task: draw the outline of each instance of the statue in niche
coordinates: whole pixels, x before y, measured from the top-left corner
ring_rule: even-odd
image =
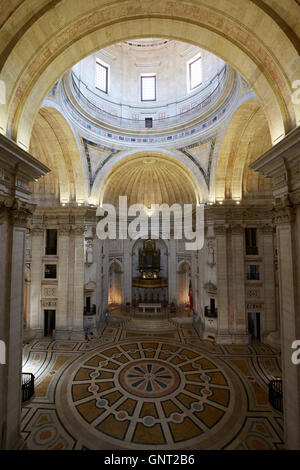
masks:
[[[88,242],[87,240],[86,255],[86,263],[88,264],[92,264],[93,262],[93,251],[92,242],[90,239]]]
[[[214,266],[215,264],[215,251],[214,244],[211,240],[209,243],[208,241],[208,255],[207,264],[211,266]]]

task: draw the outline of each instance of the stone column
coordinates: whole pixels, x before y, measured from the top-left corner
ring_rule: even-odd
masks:
[[[21,379],[23,316],[24,298],[23,294],[24,278],[24,267],[25,239],[27,218],[29,214],[24,211],[16,209],[8,210],[2,207],[0,211],[1,215],[0,232],[0,241],[1,245],[0,258],[3,273],[0,278],[1,300],[1,311],[5,313],[0,318],[0,337],[6,347],[6,365],[0,365],[0,420],[1,426],[0,433],[1,437],[0,448],[12,449],[16,446],[19,438],[19,428],[21,408],[21,389],[20,385]]]
[[[233,258],[232,263],[233,267],[232,272],[233,270],[233,301],[234,323],[234,337],[233,339],[235,343],[244,344],[248,344],[247,325],[245,302],[245,266],[244,255],[245,251],[244,244],[244,228],[240,225],[234,225],[232,228],[232,248]]]
[[[22,345],[24,301],[24,272],[26,227],[28,219],[34,208],[30,203],[30,193],[28,189],[28,183],[45,174],[49,169],[26,152],[18,147],[16,143],[0,134],[0,262],[1,266],[0,287],[0,339],[5,346],[5,358],[1,357],[0,370],[0,449],[12,450],[20,447],[21,441],[20,433],[21,399]]]
[[[300,449],[300,366],[292,362],[292,343],[296,340],[300,340],[300,315],[299,311],[300,295],[300,168],[300,126],[292,131],[281,141],[250,165],[255,170],[273,179],[273,192],[275,200],[275,219],[277,235],[278,262],[279,274],[280,315],[281,325],[281,342],[283,377],[284,422],[285,440],[285,448],[291,450]]]
[[[225,344],[231,344],[231,336],[229,332],[228,298],[228,286],[227,263],[227,228],[223,225],[219,225],[214,227],[216,237],[217,277],[217,287],[218,309],[218,331],[217,342]]]
[[[298,206],[297,211],[295,207],[289,207],[278,209],[275,217],[278,243],[278,256],[280,300],[281,330],[281,344],[283,376],[284,417],[285,433],[285,444],[287,449],[291,450],[296,449],[300,450],[300,365],[293,364],[291,359],[292,351],[291,347],[293,342],[300,339],[300,320],[299,311],[300,276],[299,272],[300,260],[300,206]]]
[[[262,243],[263,251],[263,270],[264,292],[264,309],[263,330],[264,336],[276,331],[278,327],[276,319],[276,304],[275,281],[274,254],[274,243],[273,239],[274,233],[274,228],[270,225],[266,225],[262,227],[261,234],[263,239]]]
[[[123,240],[123,272],[124,270],[123,277],[124,295],[123,300],[124,298],[123,302],[126,306],[126,302],[132,302],[132,256],[130,252],[130,241],[128,240]]]
[[[58,297],[57,301],[56,324],[56,339],[68,339],[70,333],[69,328],[68,314],[69,314],[68,290],[69,284],[69,251],[70,229],[69,223],[64,225],[60,225],[58,231]]]
[[[177,295],[176,294],[176,286],[177,268],[176,251],[177,241],[175,240],[170,240],[168,246],[168,283],[169,299],[169,303],[173,302],[173,300],[176,304]]]
[[[103,300],[102,295],[102,269],[101,271],[102,263],[102,256],[101,247],[102,241],[97,238],[95,241],[95,247],[96,255],[95,253],[96,263],[96,299],[97,315],[97,319],[98,325],[99,327],[100,318],[102,314],[102,304]]]
[[[31,266],[31,273],[30,310],[28,326],[30,330],[30,334],[36,337],[43,337],[43,323],[41,307],[41,283],[43,276],[42,270],[43,266],[42,260],[44,253],[44,239],[45,229],[42,225],[32,227],[31,232],[31,253],[32,257]]]
[[[76,339],[80,340],[84,339],[83,319],[84,301],[84,241],[85,225],[79,225],[74,227],[75,239],[75,244],[74,273],[74,312],[72,328],[71,339]]]

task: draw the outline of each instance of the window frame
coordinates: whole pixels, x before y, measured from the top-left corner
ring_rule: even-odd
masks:
[[[202,56],[201,54],[197,54],[199,55],[193,57],[190,61],[187,62],[188,76],[187,85],[188,83],[188,92],[192,92],[193,91],[197,88],[202,85],[203,81],[202,80],[202,66],[201,69],[201,75],[199,84],[198,84],[193,87],[191,86],[192,84],[192,70],[191,68],[194,63],[198,61],[200,61],[200,65],[201,63]]]
[[[95,88],[100,91],[106,94],[110,93],[109,92],[109,80],[110,66],[101,60],[97,58],[96,57],[96,61],[95,80]],[[106,77],[105,86],[106,84],[105,90],[99,87],[97,81],[97,67],[100,66],[104,68],[106,72]]]
[[[247,263],[246,266],[246,281],[260,281],[260,273],[261,269],[260,268],[260,264],[252,263]],[[255,270],[250,269],[253,265],[255,268]],[[249,273],[249,278],[248,276]],[[255,277],[252,277],[253,276]]]
[[[45,281],[49,281],[49,282],[53,281],[57,281],[58,279],[58,265],[57,263],[46,262],[43,266],[43,280]],[[46,277],[46,266],[55,266],[55,273],[56,277]]]
[[[257,228],[255,227],[246,227],[245,230],[245,247],[246,255],[258,255],[258,247],[257,232]]]
[[[152,102],[157,101],[157,86],[156,73],[146,73],[140,75],[140,83],[141,97],[141,101],[144,102]],[[143,99],[143,79],[146,78],[154,78],[154,99]]]

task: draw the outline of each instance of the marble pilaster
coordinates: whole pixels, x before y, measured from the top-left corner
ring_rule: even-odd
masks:
[[[84,339],[83,321],[84,299],[84,262],[85,264],[84,255],[84,241],[85,225],[79,225],[74,228],[75,239],[74,246],[75,251],[74,264],[74,312],[73,317],[71,339]]]
[[[232,259],[233,267],[233,277],[232,281],[233,291],[233,301],[234,323],[234,342],[247,344],[248,340],[247,329],[247,321],[245,307],[245,269],[244,252],[245,254],[244,241],[245,237],[244,232],[244,228],[240,225],[234,225],[232,228],[232,245],[233,261]]]
[[[69,336],[69,323],[68,319],[69,309],[69,297],[68,293],[69,289],[69,260],[70,224],[59,225],[58,236],[58,293],[56,317],[56,339],[67,339]]]
[[[5,364],[0,364],[0,449],[16,449],[21,445],[20,427],[21,411],[21,386],[23,317],[24,307],[24,271],[26,227],[34,207],[30,202],[30,193],[28,187],[29,182],[34,180],[47,173],[49,169],[26,152],[18,147],[16,143],[0,134],[0,260],[2,271],[0,278],[0,340],[5,343]]]
[[[217,282],[218,292],[217,296],[218,300],[218,335],[217,342],[225,344],[231,344],[231,336],[229,332],[229,323],[228,300],[228,284],[227,261],[227,228],[223,225],[218,225],[214,227],[216,239],[217,275]]]
[[[292,343],[296,340],[300,340],[300,318],[299,314],[300,288],[300,275],[299,271],[300,259],[300,126],[292,131],[281,141],[250,165],[255,170],[267,177],[271,177],[273,182],[273,193],[275,200],[275,215],[274,219],[276,227],[278,258],[281,331],[281,342],[283,377],[284,422],[285,440],[285,448],[291,450],[300,449],[300,366],[292,362]]]

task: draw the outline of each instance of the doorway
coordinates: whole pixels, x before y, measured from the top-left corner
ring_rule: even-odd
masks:
[[[256,340],[261,341],[261,329],[260,316],[260,312],[248,312],[248,332],[249,340],[250,344],[253,340]]]
[[[47,337],[52,337],[53,332],[55,329],[55,317],[56,311],[54,310],[44,310],[44,336]]]

